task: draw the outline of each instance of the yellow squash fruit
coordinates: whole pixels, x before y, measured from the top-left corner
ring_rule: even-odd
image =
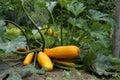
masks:
[[[37,58],[38,64],[42,67],[46,69],[46,71],[52,71],[53,69],[53,64],[51,60],[45,53],[41,52],[39,52]]]
[[[30,52],[32,53],[28,53],[25,58],[23,62],[23,65],[29,65],[31,62],[33,58],[34,54],[34,52]]]
[[[44,52],[46,54],[50,57],[52,58],[63,59],[72,59],[78,56],[80,52],[80,48],[79,48],[76,46],[57,46],[59,47],[55,47],[50,49],[45,49]]]

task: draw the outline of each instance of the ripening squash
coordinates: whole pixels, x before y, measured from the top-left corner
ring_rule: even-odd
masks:
[[[54,32],[53,36],[56,37],[58,36],[58,32]]]
[[[39,52],[37,58],[38,64],[42,67],[46,69],[46,71],[52,71],[53,69],[53,64],[51,60],[45,53],[41,52]]]
[[[34,54],[34,52],[30,52],[32,53],[28,53],[25,58],[23,62],[23,65],[29,65],[31,62],[33,58]]]
[[[49,28],[47,32],[49,34],[47,35],[52,35],[53,31],[52,33],[52,29]]]
[[[75,63],[71,61],[68,61],[55,59],[54,60],[53,59],[54,63],[60,64],[65,66],[74,67],[77,65]]]
[[[63,59],[72,59],[78,56],[80,52],[80,49],[76,46],[57,46],[59,47],[55,47],[50,49],[45,49],[44,52],[46,54],[50,57],[52,58]]]

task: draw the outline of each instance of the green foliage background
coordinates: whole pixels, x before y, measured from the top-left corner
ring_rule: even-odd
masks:
[[[0,9],[1,9],[0,14],[0,18],[5,20],[6,19],[18,23],[24,31],[26,33],[27,33],[29,44],[25,43],[25,37],[19,41],[20,38],[16,36],[16,40],[15,38],[8,39],[4,36],[11,34],[6,34],[10,32],[8,31],[7,33],[7,28],[3,20],[0,21],[0,32],[0,45],[0,50],[2,50],[6,53],[12,52],[15,51],[16,47],[21,47],[19,46],[25,47],[26,45],[30,47],[30,49],[35,49],[40,47],[42,42],[42,37],[37,33],[39,32],[36,28],[34,24],[31,22],[36,22],[34,23],[38,26],[42,26],[42,27],[41,31],[44,37],[46,42],[45,47],[48,48],[54,47],[62,45],[75,45],[79,47],[81,51],[80,54],[77,59],[80,60],[76,63],[78,63],[82,61],[84,66],[85,66],[86,70],[91,71],[98,74],[99,75],[109,75],[113,74],[111,71],[112,67],[116,72],[120,70],[119,68],[114,68],[117,64],[117,67],[120,63],[119,64],[119,59],[116,59],[115,63],[118,63],[113,65],[110,61],[110,60],[114,58],[109,57],[112,53],[112,31],[114,24],[115,26],[114,17],[114,9],[115,3],[114,5],[114,0],[62,0],[23,0],[22,4],[24,4],[24,6],[23,6],[26,10],[28,12],[29,16],[25,14],[24,10],[22,9],[20,0],[10,0],[6,2],[6,0],[1,0],[0,3],[1,4]],[[52,35],[49,35],[47,32],[48,28],[52,30]],[[54,33],[55,32],[59,33],[58,34],[55,38]],[[10,43],[9,47],[4,49],[4,47],[8,45]],[[19,43],[17,42],[24,44],[22,45],[16,44]],[[12,43],[13,40],[15,44],[10,44]],[[6,12],[6,15],[2,14]],[[19,34],[22,35],[22,38],[24,34]],[[12,30],[11,33],[13,32]]]

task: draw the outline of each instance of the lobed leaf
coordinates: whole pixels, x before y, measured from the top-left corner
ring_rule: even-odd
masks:
[[[83,12],[85,8],[83,3],[74,1],[69,4],[67,4],[67,10],[72,12],[75,16],[77,16],[82,12]]]
[[[4,52],[5,50],[5,53],[9,53],[13,51],[16,51],[16,48],[19,47],[25,47],[26,45],[26,38],[22,36],[19,36],[19,37],[14,40],[13,40],[9,42],[0,43],[0,50],[1,48]]]

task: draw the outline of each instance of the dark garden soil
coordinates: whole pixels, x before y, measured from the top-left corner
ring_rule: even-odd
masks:
[[[79,72],[72,71],[68,71],[57,68],[54,68],[54,70],[50,72],[46,72],[45,74],[41,75],[36,74],[34,75],[29,76],[23,79],[24,80],[118,80],[116,79],[112,78],[108,77],[110,78],[103,77],[99,77],[94,74],[88,73],[90,72],[85,72],[81,70],[79,70]],[[5,57],[0,57],[0,59],[1,59],[7,63],[11,66],[13,66],[13,65],[18,67],[22,67],[23,65],[22,66],[23,57],[19,56],[21,57],[15,56],[9,56]]]

